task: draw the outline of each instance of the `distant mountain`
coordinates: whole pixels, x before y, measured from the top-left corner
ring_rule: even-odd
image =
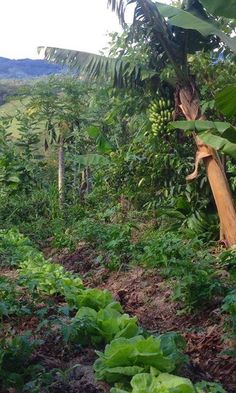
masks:
[[[62,66],[50,63],[44,60],[21,59],[17,60],[0,57],[0,79],[29,79],[38,77],[64,73],[67,71]]]

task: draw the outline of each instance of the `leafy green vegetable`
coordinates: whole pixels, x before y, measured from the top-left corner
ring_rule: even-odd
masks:
[[[201,381],[195,385],[196,391],[198,393],[227,393],[222,387],[220,384],[216,383],[212,383],[204,381]]]
[[[38,340],[34,340],[27,335],[22,336],[16,336],[8,340],[4,339],[0,340],[0,383],[3,388],[13,387],[17,388],[17,391],[21,391],[22,388],[27,379],[38,371],[40,367],[36,365],[32,366],[29,363],[29,361],[33,351],[42,341]]]
[[[90,343],[97,345],[103,343],[110,343],[115,338],[121,337],[130,338],[136,336],[139,332],[139,328],[137,324],[137,317],[130,318],[128,314],[121,314],[117,309],[117,303],[114,302],[110,304],[105,308],[98,311],[88,307],[81,307],[74,318],[72,319],[71,323],[75,328],[72,332],[71,341],[75,341],[81,344]],[[76,335],[76,326],[78,327]]]
[[[141,373],[143,374],[138,374],[133,377],[131,381],[132,393],[195,393],[194,387],[189,379],[184,378],[176,376],[170,374],[162,373],[157,377],[147,373]],[[110,393],[127,393],[119,389],[113,388]]]
[[[44,260],[44,263],[37,263],[35,259],[28,259],[21,263],[19,271],[22,284],[26,285],[32,290],[38,289],[38,291],[48,295],[60,294],[66,297],[68,295],[71,299],[72,293],[75,295],[83,288],[82,280],[78,277],[74,277],[71,273],[66,271],[61,265]]]
[[[108,382],[117,382],[126,380],[127,372],[126,368],[134,365],[140,367],[145,371],[149,371],[151,366],[161,372],[172,372],[187,360],[180,350],[183,346],[183,342],[180,343],[177,338],[178,335],[172,336],[163,334],[162,336],[156,337],[151,336],[147,338],[140,336],[129,339],[121,338],[113,340],[110,345],[106,346],[104,353],[98,352],[99,357],[94,365],[97,380],[105,380]],[[119,373],[116,372],[117,367],[119,367]]]
[[[97,311],[101,309],[103,309],[107,306],[112,303],[115,303],[117,311],[122,311],[121,305],[117,302],[114,302],[112,295],[109,291],[94,288],[90,289],[86,289],[82,292],[72,299],[73,304],[79,308],[80,307],[88,307],[92,308]]]

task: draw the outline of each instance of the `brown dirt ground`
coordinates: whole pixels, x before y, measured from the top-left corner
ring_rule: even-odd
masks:
[[[202,379],[221,382],[224,387],[230,392],[236,393],[236,360],[220,353],[227,348],[227,343],[223,341],[224,331],[224,317],[221,313],[219,307],[215,306],[202,312],[189,315],[179,315],[179,305],[171,300],[171,289],[165,281],[154,271],[146,271],[139,267],[126,272],[110,273],[108,278],[106,279],[107,272],[101,271],[88,280],[88,284],[110,290],[116,299],[120,301],[125,311],[132,315],[136,315],[141,325],[145,328],[150,331],[161,333],[172,331],[180,332],[185,338],[187,343],[186,353],[190,356],[190,365],[183,373],[194,381],[198,381]]]
[[[223,340],[225,322],[218,304],[201,312],[188,315],[179,315],[179,305],[171,300],[172,289],[154,270],[148,271],[136,266],[128,271],[112,272],[100,266],[96,261],[96,252],[85,244],[81,244],[73,254],[66,251],[60,252],[49,249],[45,250],[45,255],[55,261],[63,264],[66,269],[81,274],[86,286],[103,288],[111,291],[116,299],[121,302],[125,312],[137,316],[140,324],[149,331],[160,333],[171,331],[178,331],[185,337],[187,344],[186,352],[189,356],[191,362],[182,370],[182,374],[196,382],[202,380],[219,381],[229,393],[236,393],[236,360],[220,353],[227,348],[227,342]],[[56,332],[46,338],[46,342],[37,351],[34,357],[35,361],[40,360],[48,369],[57,368],[65,369],[72,368],[65,380],[58,379],[50,390],[51,393],[106,393],[110,390],[106,384],[95,382],[92,371],[92,365],[96,355],[93,350],[89,348],[85,350],[77,349],[73,351],[62,344],[61,338]],[[20,327],[23,331],[30,327],[32,331],[37,323],[36,319],[23,320]],[[9,274],[4,270],[4,276]]]
[[[111,291],[116,299],[121,302],[125,312],[137,316],[141,326],[152,332],[162,333],[170,331],[176,331],[181,333],[185,337],[187,344],[186,352],[190,359],[190,364],[183,370],[183,374],[196,382],[201,380],[216,381],[220,382],[229,393],[236,393],[236,360],[233,358],[221,353],[228,348],[228,344],[224,337],[225,316],[221,312],[219,303],[211,306],[203,311],[186,315],[179,315],[180,308],[178,304],[171,299],[172,291],[167,282],[160,277],[156,271],[152,270],[147,271],[140,267],[135,267],[127,271],[111,272],[95,263],[96,256],[96,252],[85,244],[81,244],[76,251],[72,254],[63,253],[59,256],[56,252],[52,257],[53,260],[62,262],[65,267],[71,271],[80,273],[86,286],[103,288]]]

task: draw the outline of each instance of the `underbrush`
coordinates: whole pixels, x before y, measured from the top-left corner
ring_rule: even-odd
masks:
[[[216,297],[220,299],[227,292],[227,286],[225,282],[218,274],[216,267],[216,260],[211,254],[202,241],[198,239],[186,239],[175,232],[157,231],[149,231],[143,235],[140,242],[140,247],[143,251],[137,255],[137,261],[148,268],[157,268],[159,273],[165,278],[170,279],[174,287],[174,299],[180,303],[183,307],[183,312],[189,312],[195,309],[208,306],[211,301]]]
[[[187,358],[184,354],[185,343],[181,336],[175,333],[168,333],[160,335],[151,335],[141,329],[136,318],[123,313],[121,305],[113,299],[109,292],[96,289],[85,289],[80,278],[65,271],[63,267],[46,260],[28,241],[15,231],[11,238],[13,250],[18,241],[17,251],[19,280],[16,285],[23,289],[27,289],[28,297],[33,299],[35,304],[49,303],[53,296],[60,296],[64,304],[62,318],[51,313],[47,321],[47,309],[41,313],[41,322],[35,332],[39,334],[41,328],[45,327],[48,333],[51,329],[58,334],[62,333],[66,344],[85,346],[91,344],[103,350],[106,343],[105,350],[96,352],[98,357],[94,365],[95,376],[99,380],[107,381],[111,385],[115,386],[110,392],[121,393],[127,391],[138,392],[162,393],[183,392],[196,393],[225,392],[219,385],[204,383],[202,389],[199,384],[194,386],[190,380],[179,376],[183,364],[187,362]],[[31,334],[27,337],[14,335],[11,331],[12,338],[5,338],[0,343],[0,379],[3,389],[15,388],[19,392],[41,392],[46,383],[48,391],[55,382],[55,370],[46,371],[39,362],[33,362],[33,355],[41,342]],[[39,309],[36,315],[40,316]],[[7,231],[4,237],[8,237]],[[6,295],[4,291],[2,297]]]
[[[132,231],[134,227],[133,223],[119,224],[120,223],[115,224],[102,222],[89,218],[84,219],[76,222],[64,232],[55,233],[52,244],[54,246],[59,248],[66,247],[73,251],[80,242],[85,242],[90,244],[94,248],[101,252],[99,260],[100,263],[112,270],[118,269],[122,265],[124,268],[131,260],[135,247],[132,243]]]

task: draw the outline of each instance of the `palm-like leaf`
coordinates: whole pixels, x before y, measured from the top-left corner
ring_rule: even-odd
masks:
[[[214,22],[210,19],[200,3],[196,0],[184,0],[182,9],[170,6],[157,2],[155,3],[151,0],[108,0],[108,5],[112,7],[112,10],[116,11],[122,24],[126,23],[124,16],[126,6],[135,3],[134,19],[131,31],[134,40],[139,41],[140,39],[145,42],[151,49],[152,55],[150,59],[150,64],[147,64],[153,76],[153,72],[159,73],[160,69],[169,61],[175,70],[178,80],[185,83],[188,79],[187,62],[187,54],[205,48],[210,45],[214,46],[216,42],[213,37],[217,36],[228,46],[236,52],[236,39],[229,37],[218,29]],[[115,86],[120,87],[131,85],[136,85],[142,81],[142,74],[143,68],[140,64],[135,64],[124,56],[117,58],[112,58],[78,51],[55,48],[46,48],[44,57],[48,60],[68,65],[70,67],[77,70],[80,76],[85,75],[93,79],[101,76],[110,77],[113,81]],[[147,67],[144,74],[147,76]]]
[[[228,35],[221,31],[213,21],[206,17],[202,18],[202,15],[197,15],[191,12],[186,11],[175,7],[159,3],[156,3],[159,11],[162,16],[168,19],[169,23],[174,26],[187,30],[195,30],[199,32],[203,36],[208,36],[215,35],[219,37],[221,41],[225,43],[233,52],[236,52],[236,39],[228,36]]]
[[[130,3],[134,1],[130,0],[130,1],[127,0],[108,0],[108,6],[111,6],[113,12],[114,10],[117,14],[120,22],[123,26],[125,23],[125,16],[124,18],[125,10],[126,6]]]
[[[208,11],[214,15],[217,15],[225,17],[232,19],[236,19],[236,4],[235,0],[226,0],[228,1],[222,0],[200,0],[201,2]]]
[[[66,65],[77,72],[82,77],[87,77],[91,79],[95,79],[101,77],[110,78],[116,87],[123,87],[129,85],[135,85],[141,83],[145,76],[152,75],[151,71],[141,65],[132,63],[124,58],[112,58],[91,53],[84,52],[50,47],[44,48],[40,46],[39,51],[44,51],[44,56],[47,60]]]

